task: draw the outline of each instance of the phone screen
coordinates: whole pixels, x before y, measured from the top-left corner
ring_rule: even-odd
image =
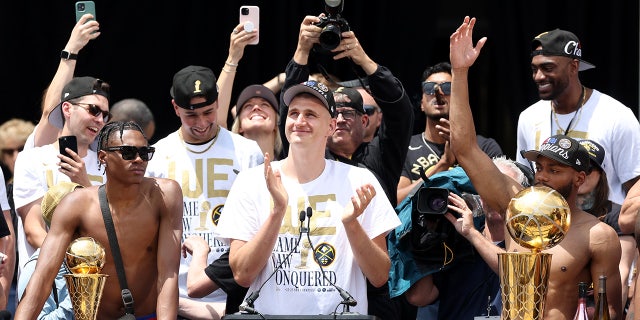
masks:
[[[244,24],[244,28],[248,31],[250,30],[257,29],[257,37],[253,41],[248,43],[254,45],[259,43],[259,37],[260,29],[259,31],[260,17],[260,10],[258,6],[241,6],[239,14],[240,14],[239,19],[240,23]]]
[[[95,3],[92,1],[79,1],[75,3],[76,22],[79,21],[82,16],[87,13],[91,13],[94,17],[94,19],[97,19],[95,7]],[[86,20],[88,21],[92,20],[91,18],[90,20]]]

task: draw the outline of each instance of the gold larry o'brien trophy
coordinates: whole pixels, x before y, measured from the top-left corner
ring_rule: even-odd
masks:
[[[95,320],[100,302],[106,279],[109,275],[100,274],[105,262],[105,249],[101,244],[91,237],[81,237],[71,242],[66,252],[65,261],[72,273],[65,275],[65,277],[76,320]]]
[[[530,253],[509,252],[505,253],[499,253],[499,274],[501,283],[502,309],[501,320],[523,320],[542,319],[548,284],[551,261],[551,254],[539,252],[557,245],[563,239],[570,226],[570,208],[562,195],[553,189],[543,186],[533,186],[525,189],[516,194],[509,204],[506,215],[506,225],[510,235],[519,245],[532,250]]]

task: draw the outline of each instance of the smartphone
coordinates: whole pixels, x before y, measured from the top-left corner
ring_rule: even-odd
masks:
[[[79,1],[75,3],[76,22],[78,22],[83,15],[87,13],[88,13],[92,14],[94,18],[86,21],[94,20],[97,19],[94,1]]]
[[[72,157],[66,152],[65,148],[68,148],[72,150],[77,153],[78,153],[77,140],[76,136],[63,136],[58,139],[59,145],[59,153],[68,157]]]
[[[259,37],[260,29],[259,31],[260,15],[260,10],[258,6],[252,6],[244,5],[240,7],[239,18],[240,23],[244,25],[244,29],[248,31],[258,29],[256,38],[251,42],[247,44],[255,45],[259,43]]]

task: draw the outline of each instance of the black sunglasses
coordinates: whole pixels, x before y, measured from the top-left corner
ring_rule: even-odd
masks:
[[[103,110],[98,106],[94,104],[80,103],[75,102],[77,103],[70,103],[81,107],[85,110],[91,115],[95,117],[101,115],[105,124],[109,120],[111,115],[109,111],[105,111]]]
[[[365,111],[366,114],[370,116],[378,112],[378,107],[377,107],[373,105],[363,105],[363,107]]]
[[[428,95],[435,95],[437,88],[441,89],[444,95],[450,95],[451,93],[451,82],[443,82],[439,83],[431,82],[423,82],[422,85],[423,92]]]
[[[147,161],[151,160],[155,151],[155,147],[141,146],[143,147],[127,146],[113,146],[111,147],[107,147],[102,150],[109,151],[118,151],[121,153],[123,160],[134,160],[136,157],[138,154],[143,161]]]

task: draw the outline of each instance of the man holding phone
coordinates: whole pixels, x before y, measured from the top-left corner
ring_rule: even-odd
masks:
[[[94,141],[98,133],[109,119],[109,85],[104,81],[91,77],[77,77],[68,82],[62,91],[60,102],[49,112],[48,123],[61,129],[61,136],[74,136],[77,141],[77,152],[68,147],[64,150],[71,156],[61,156],[58,142],[38,147],[23,150],[17,157],[14,174],[14,204],[19,215],[17,239],[19,260],[19,272],[32,254],[42,243],[47,232],[41,216],[41,199],[45,192],[59,181],[71,181],[86,186],[105,183],[104,173],[100,172],[96,151],[90,149],[89,145]]]

